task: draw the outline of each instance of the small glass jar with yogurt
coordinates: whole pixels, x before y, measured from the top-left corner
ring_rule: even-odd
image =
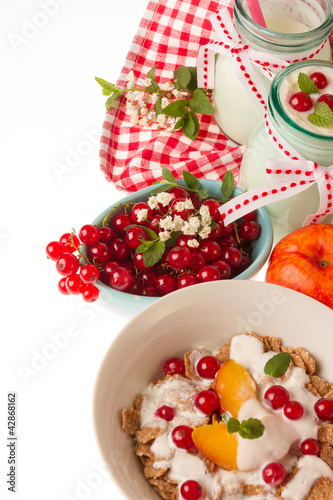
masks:
[[[327,40],[331,32],[333,24],[333,6],[331,0],[261,0],[260,4],[266,22],[267,28],[262,27],[253,21],[249,14],[246,0],[234,0],[234,21],[236,29],[243,43],[254,49],[288,61],[301,60],[305,54],[313,54]],[[242,82],[236,73],[233,58],[225,55],[219,54],[216,61],[215,70],[215,86],[213,94],[213,99],[216,111],[214,115],[216,122],[225,135],[238,144],[247,144],[250,136],[263,114],[262,110],[249,95]],[[319,53],[314,55],[313,58],[332,61],[332,51],[328,40]],[[256,67],[252,65],[257,78],[259,78],[268,92],[271,84],[270,80],[263,76]]]
[[[268,118],[279,136],[302,157],[324,167],[328,167],[333,164],[333,124],[326,127],[319,127],[310,122],[308,118],[310,114],[315,112],[315,102],[324,95],[333,95],[333,63],[324,61],[307,61],[305,62],[292,64],[278,74],[273,81],[268,100]],[[270,184],[266,173],[267,161],[272,158],[286,158],[276,145],[268,134],[264,118],[252,134],[241,164],[238,186],[246,190]],[[300,227],[308,216],[317,212],[319,205],[319,192],[318,187],[316,183],[301,193],[265,206],[273,225],[275,243],[287,234]],[[327,82],[326,87],[315,94],[309,94],[314,104],[310,111],[297,111],[290,104],[291,97],[300,90],[298,86],[298,74],[302,73],[308,76],[318,72],[326,76]],[[333,215],[328,215],[324,221],[329,223],[333,222]],[[291,169],[295,160],[291,159]]]

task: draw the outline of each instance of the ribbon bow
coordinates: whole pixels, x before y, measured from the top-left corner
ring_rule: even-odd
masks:
[[[303,226],[322,222],[328,214],[333,213],[332,194],[333,196],[333,165],[326,167],[321,166],[316,163],[311,161],[281,158],[272,158],[268,160],[266,171],[268,177],[272,182],[268,185],[255,188],[242,194],[220,207],[221,216],[226,225],[254,210],[270,203],[284,199],[304,191],[314,184],[317,184],[319,193],[320,201],[318,211],[314,214],[307,216],[303,223]]]
[[[286,60],[275,57],[268,53],[257,51],[242,42],[241,38],[236,29],[235,25],[227,8],[223,8],[217,13],[210,15],[210,21],[218,39],[210,42],[199,49],[197,68],[198,70],[198,86],[203,88],[210,89],[214,88],[215,62],[215,54],[219,53],[233,58],[235,70],[240,79],[243,83],[244,87],[257,104],[266,110],[267,95],[267,91],[256,71],[254,71],[254,66],[271,81],[274,77],[274,73],[286,67],[291,63],[299,61],[301,59],[290,60]],[[311,59],[322,50],[327,40],[313,53],[310,51],[302,53],[302,60]]]

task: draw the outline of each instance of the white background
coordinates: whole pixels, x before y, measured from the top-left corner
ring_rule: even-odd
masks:
[[[121,495],[108,477],[95,440],[92,415],[92,394],[98,368],[110,343],[128,319],[96,305],[88,305],[79,297],[61,295],[57,289],[58,276],[53,262],[46,259],[45,245],[73,228],[78,231],[83,224],[91,222],[99,213],[124,195],[105,179],[99,168],[99,136],[105,112],[104,106],[105,98],[94,79],[95,75],[116,82],[148,0],[0,0],[1,66],[0,118],[1,136],[0,158],[1,178],[0,255],[1,261],[1,311],[0,476],[0,498],[24,500],[123,499]],[[7,491],[6,475],[9,470],[7,440],[7,394],[10,390],[17,392],[17,469],[16,494]],[[63,165],[65,172],[58,174]]]

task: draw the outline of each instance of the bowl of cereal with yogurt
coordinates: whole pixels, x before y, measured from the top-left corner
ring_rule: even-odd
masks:
[[[207,283],[177,291],[144,309],[120,332],[104,358],[95,384],[94,405],[95,427],[100,450],[115,482],[126,499],[206,500],[241,499],[250,498],[254,500],[275,499],[309,500],[333,497],[333,373],[330,355],[333,345],[332,311],[318,302],[297,292],[270,284],[251,281]],[[116,452],[121,459],[113,460]]]

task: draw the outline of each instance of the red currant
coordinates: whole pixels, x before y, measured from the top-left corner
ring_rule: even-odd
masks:
[[[110,283],[111,287],[118,291],[119,291],[123,292],[128,290],[132,284],[133,282],[133,277],[131,273],[128,269],[118,266],[120,267],[118,267],[111,271],[110,279]]]
[[[314,455],[319,456],[320,452],[320,447],[316,439],[310,438],[308,438],[301,443],[301,451],[303,455]]]
[[[153,230],[155,233],[159,233],[161,229],[160,230],[159,224],[163,217],[161,215],[155,214],[154,214],[151,219],[148,225],[149,229]]]
[[[108,285],[110,285],[110,278],[112,270],[118,267],[120,262],[110,261],[105,264],[104,265],[102,270],[100,274],[100,278],[102,282]]]
[[[111,251],[111,255],[112,259],[118,261],[122,261],[126,259],[129,255],[130,253],[130,249],[129,247],[123,239],[119,237],[120,238],[115,238],[109,243],[109,247]]]
[[[327,104],[333,112],[333,95],[331,94],[324,94],[319,97],[317,102],[323,102]]]
[[[99,228],[99,234],[100,236],[99,241],[105,243],[110,241],[117,236],[117,234],[114,229],[104,226],[106,227],[103,227]]]
[[[142,290],[142,295],[145,296],[158,296],[158,294],[154,286],[155,285],[151,285],[147,284],[148,285],[143,285]]]
[[[121,214],[116,215],[112,221],[112,226],[114,230],[120,233],[125,233],[125,228],[133,224],[133,222],[129,214],[125,213],[121,213]]]
[[[171,357],[164,363],[163,368],[165,375],[175,375],[173,374],[185,375],[185,365],[183,359],[182,359],[178,357]]]
[[[174,200],[184,198],[189,198],[190,196],[187,190],[183,188],[180,186],[176,186],[171,188],[167,191],[167,192],[172,195],[172,198],[170,203]]]
[[[156,281],[158,274],[158,273],[154,268],[150,270],[145,270],[141,272],[139,276],[145,285],[149,285],[147,284],[153,285]]]
[[[246,255],[242,254],[242,260],[240,264],[233,273],[234,276],[238,275],[247,269],[252,263],[248,255]]]
[[[202,498],[203,493],[202,488],[198,482],[193,480],[187,480],[181,485],[180,490],[181,496],[182,496],[184,500],[198,500]]]
[[[214,391],[209,390],[205,390],[197,394],[194,401],[195,406],[199,409],[204,413],[208,415],[212,414],[217,408],[218,406],[218,398]]]
[[[66,252],[70,253],[74,253],[78,248],[80,244],[80,240],[79,239],[75,234],[70,233],[66,233],[61,236],[61,237],[59,241],[65,246],[66,250]]]
[[[205,356],[200,359],[196,367],[197,372],[200,377],[207,379],[214,379],[217,372],[220,368],[220,361],[214,356],[208,355],[210,356]]]
[[[69,293],[66,286],[66,281],[67,277],[64,277],[60,279],[58,283],[58,289],[61,293],[65,295],[69,295]]]
[[[264,481],[272,486],[276,486],[282,483],[286,477],[286,473],[285,469],[283,465],[277,462],[272,462],[265,466],[262,472],[262,476]]]
[[[79,262],[77,258],[77,257],[70,253],[64,253],[57,259],[56,264],[57,271],[63,276],[68,276],[72,274],[75,274],[79,268]]]
[[[191,261],[189,267],[194,273],[197,273],[201,268],[205,266],[205,260],[202,254],[196,251],[192,251],[191,254]]]
[[[105,243],[99,242],[95,244],[90,246],[89,246],[87,251],[87,255],[90,261],[91,261],[95,264],[102,264],[107,262],[111,257],[111,251],[109,247]]]
[[[296,420],[300,419],[303,415],[304,411],[303,405],[300,402],[296,401],[288,401],[285,405],[283,409],[284,414],[288,419],[292,420]]]
[[[198,211],[201,205],[201,201],[199,195],[195,192],[191,192],[190,195],[191,200],[194,207],[195,207]]]
[[[137,202],[132,208],[131,213],[131,217],[132,221],[136,224],[144,224],[146,220],[150,220],[151,219],[153,215],[153,211],[152,210],[146,202]]]
[[[219,258],[221,254],[221,247],[216,241],[207,239],[209,240],[203,240],[199,245],[198,250],[203,256],[206,262],[210,262],[219,259]]]
[[[141,281],[135,276],[132,277],[133,280],[131,285],[127,291],[126,289],[126,292],[134,295],[143,295],[143,289]]]
[[[177,288],[180,289],[190,286],[191,286],[198,283],[198,281],[194,275],[190,274],[182,274],[178,276],[177,283]]]
[[[81,292],[83,284],[78,274],[72,274],[66,278],[66,287],[69,293],[75,295],[79,295]]]
[[[242,255],[241,251],[237,248],[233,247],[222,247],[221,252],[221,259],[228,263],[231,269],[235,269],[241,264],[242,260]]]
[[[230,247],[239,248],[239,245],[235,237],[231,234],[227,236],[225,236],[219,240],[219,245],[220,243],[221,248],[226,247]]]
[[[175,413],[175,412],[174,408],[165,405],[160,407],[155,411],[155,417],[163,419],[167,421],[172,421],[174,417]]]
[[[189,266],[191,261],[191,253],[189,249],[185,247],[177,247],[177,246],[172,248],[168,254],[168,260],[170,265],[175,269],[183,269]]]
[[[99,269],[93,264],[86,264],[81,267],[80,272],[80,276],[81,280],[85,283],[94,283],[99,280],[100,274]]]
[[[231,269],[229,265],[224,261],[220,259],[213,261],[211,264],[215,266],[218,270],[220,274],[220,278],[221,280],[225,279],[229,279],[231,275]]]
[[[328,85],[328,81],[326,77],[323,73],[319,72],[315,72],[311,74],[310,77],[313,81],[317,87],[319,89],[323,89]]]
[[[134,253],[132,259],[133,257],[133,263],[135,267],[139,270],[145,270],[150,269],[154,266],[146,266],[143,259],[143,253]]]
[[[187,247],[187,244],[190,239],[193,239],[193,236],[183,234],[179,236],[176,241],[176,245],[174,246],[183,247]]]
[[[82,242],[87,245],[91,245],[95,244],[99,241],[100,235],[99,231],[97,227],[91,224],[87,224],[82,227],[79,232],[79,237]]]
[[[221,230],[221,237],[225,237],[231,235],[234,231],[234,224],[232,223],[225,225],[223,220],[222,219],[218,219],[216,222],[219,226]]]
[[[90,303],[95,301],[98,299],[99,295],[99,291],[97,287],[95,285],[91,284],[85,284],[82,288],[82,296],[85,301]]]
[[[148,239],[147,234],[143,227],[135,226],[126,231],[125,236],[125,241],[129,247],[135,249],[140,245],[143,240],[147,240]]]
[[[192,214],[193,210],[194,209],[189,209],[179,210],[179,208],[178,203],[182,203],[186,201],[186,198],[179,198],[174,200],[173,200],[170,205],[170,206],[173,218],[176,215],[180,216],[183,220],[187,220],[190,215]]]
[[[171,432],[172,439],[175,444],[178,448],[185,449],[189,449],[193,447],[194,445],[192,438],[192,435],[193,429],[185,425],[179,425],[173,429],[172,434]]]
[[[158,277],[156,281],[155,286],[158,292],[159,292],[163,295],[165,295],[174,291],[177,289],[177,279],[172,275],[168,273],[163,273],[158,276]]]
[[[58,241],[51,241],[46,247],[46,253],[49,258],[53,261],[56,261],[62,254],[67,253],[67,251],[64,245]]]
[[[299,92],[292,94],[289,99],[289,103],[293,109],[300,112],[304,112],[309,110],[313,107],[313,103],[310,96],[304,92]]]
[[[217,224],[216,223],[216,227],[212,229],[208,236],[208,239],[211,240],[215,240],[221,237],[221,226]]]
[[[204,200],[202,204],[203,206],[207,206],[208,207],[210,216],[213,220],[220,219],[220,214],[219,210],[220,204],[217,200],[208,198],[209,199]]]
[[[238,232],[240,237],[246,239],[244,240],[252,241],[256,239],[260,236],[261,230],[261,226],[255,221],[251,220],[249,221],[245,221],[241,223],[238,229]]]
[[[257,210],[254,210],[242,216],[243,219],[247,221],[257,220],[258,214]]]
[[[333,420],[333,399],[325,398],[321,398],[315,403],[314,408],[317,415],[320,420],[325,421],[329,421]]]
[[[210,265],[204,265],[198,272],[196,276],[199,282],[206,282],[218,280],[220,279],[220,275],[219,271],[216,266]]]
[[[272,408],[276,410],[276,409],[280,409],[289,401],[290,397],[288,392],[283,386],[277,385],[275,385],[271,387],[265,392],[264,398],[266,403]]]

